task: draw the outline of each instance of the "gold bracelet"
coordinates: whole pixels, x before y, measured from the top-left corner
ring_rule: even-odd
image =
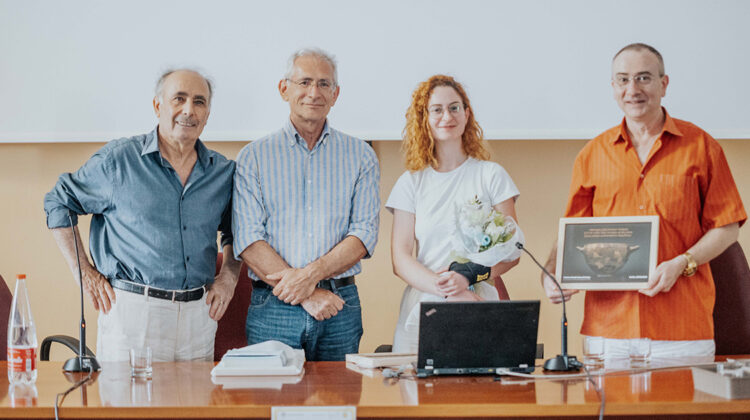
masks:
[[[688,277],[693,276],[697,272],[698,266],[697,262],[691,254],[686,251],[683,255],[687,261],[687,265],[683,271],[681,275]]]

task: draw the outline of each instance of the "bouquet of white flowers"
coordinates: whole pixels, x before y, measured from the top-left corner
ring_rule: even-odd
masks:
[[[453,260],[460,263],[470,262],[490,267],[500,262],[516,260],[522,251],[515,246],[516,242],[524,243],[524,236],[519,227],[511,217],[503,214],[484,204],[476,196],[462,205],[456,205],[456,229],[454,237],[454,251],[450,254]]]

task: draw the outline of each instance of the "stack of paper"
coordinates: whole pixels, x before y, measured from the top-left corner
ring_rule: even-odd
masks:
[[[282,367],[287,365],[287,359],[285,354],[282,350],[277,351],[273,350],[272,351],[259,353],[256,351],[248,351],[247,348],[229,350],[222,359],[226,367],[243,368],[272,368]]]
[[[746,399],[750,398],[750,377],[740,372],[740,376],[724,375],[717,372],[717,366],[710,367],[692,367],[694,389],[728,399]]]
[[[302,379],[303,375],[285,375],[263,376],[212,376],[212,382],[217,385],[221,385],[225,389],[271,389],[282,390],[284,385],[293,385],[299,383]]]
[[[346,356],[346,360],[348,363],[352,363],[362,368],[395,367],[401,366],[407,364],[416,363],[417,359],[417,355],[414,353],[399,353],[386,352],[382,353],[370,353],[348,354]]]
[[[304,351],[300,349],[294,349],[278,341],[268,341],[261,343],[228,351],[211,372],[212,376],[266,376],[289,375],[300,375],[305,361]]]

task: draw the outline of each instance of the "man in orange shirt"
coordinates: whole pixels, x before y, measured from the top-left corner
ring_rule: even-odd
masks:
[[[714,285],[708,262],[737,240],[739,228],[746,219],[746,214],[721,147],[710,135],[691,123],[672,118],[660,104],[669,82],[660,52],[646,44],[631,44],[619,51],[612,61],[612,84],[615,99],[625,115],[621,124],[606,131],[585,145],[575,161],[566,217],[658,215],[660,219],[658,264],[645,289],[634,291],[590,291],[586,292],[582,335],[606,337],[607,357],[627,355],[627,341],[632,338],[645,337],[652,339],[652,355],[656,357],[692,356],[709,356],[714,354],[712,313],[715,297]],[[547,295],[554,304],[569,299],[578,291],[565,289],[562,297],[550,279],[543,275],[542,282]],[[546,265],[550,272],[554,271],[557,251],[555,246]]]

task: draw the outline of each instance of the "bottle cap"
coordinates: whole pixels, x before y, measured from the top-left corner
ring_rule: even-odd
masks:
[[[20,280],[24,280],[26,279],[26,275],[24,274],[17,274],[17,279]]]

